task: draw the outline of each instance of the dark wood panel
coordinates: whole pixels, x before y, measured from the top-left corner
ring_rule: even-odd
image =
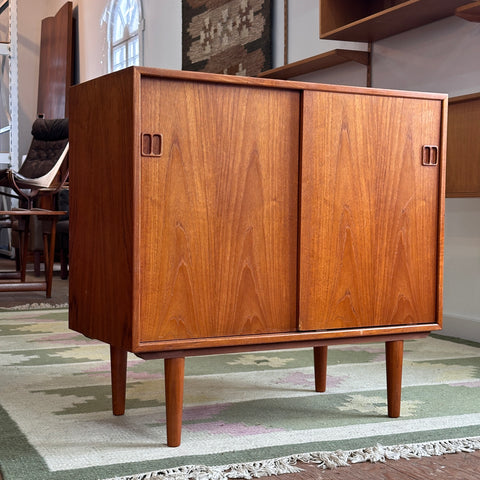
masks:
[[[142,342],[159,340],[292,331],[296,325],[296,263],[299,125],[299,92],[162,80],[145,78],[142,82],[142,134],[163,139],[162,156],[143,156],[141,163],[141,296]]]
[[[475,1],[463,6],[456,9],[455,14],[459,17],[472,22],[480,22],[480,1]]]
[[[133,103],[135,87],[133,71],[120,75],[113,75],[93,80],[79,89],[73,88],[71,92],[70,145],[70,310],[69,320],[71,328],[116,346],[130,346],[132,325],[135,311],[133,289],[135,264],[133,256],[136,249],[134,242],[135,176],[134,150],[139,147],[133,133],[136,128]]]
[[[376,41],[435,21],[455,14],[456,8],[469,2],[465,0],[410,0],[400,1],[394,0],[369,2],[360,2],[352,0],[320,0],[320,37],[326,39],[346,40],[359,42]]]
[[[441,103],[363,95],[318,94],[305,92],[304,108],[301,213],[299,325],[304,330],[411,324],[436,321],[437,297],[438,226],[442,208],[439,202],[441,166],[422,166],[422,145],[440,145]]]
[[[41,33],[37,114],[42,114],[47,118],[64,118],[69,116],[69,89],[73,82],[73,70],[74,66],[73,55],[73,25],[72,2],[66,2],[60,9],[55,16],[42,19]]]
[[[344,63],[352,61],[360,63],[367,66],[369,62],[369,53],[366,51],[360,51],[340,49],[336,49],[305,59],[259,73],[259,77],[264,78],[287,79],[306,74],[322,69],[332,67]]]
[[[322,35],[338,28],[343,25],[346,25],[356,21],[368,15],[368,6],[371,2],[360,2],[357,0],[344,0],[341,2],[329,0],[319,0],[320,24],[320,35]]]
[[[480,197],[480,142],[479,138],[480,116],[480,93],[469,95],[449,99],[447,163],[446,191],[448,197]]]

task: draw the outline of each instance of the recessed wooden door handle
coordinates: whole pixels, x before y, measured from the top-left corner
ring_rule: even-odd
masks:
[[[163,147],[163,135],[156,133],[142,133],[141,138],[141,155],[148,157],[159,157],[162,155]]]
[[[423,146],[422,157],[422,164],[425,166],[434,166],[438,165],[438,150],[439,150],[438,146],[434,145],[425,145]]]

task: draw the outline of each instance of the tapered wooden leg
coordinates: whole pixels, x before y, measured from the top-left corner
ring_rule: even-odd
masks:
[[[184,372],[185,358],[182,357],[178,358],[164,359],[165,369],[165,389],[167,440],[167,445],[171,447],[175,447],[180,445],[181,441],[182,418],[183,406]]]
[[[123,349],[111,345],[110,348],[111,372],[112,394],[112,410],[114,415],[123,415],[125,412],[127,366],[127,351]]]
[[[23,233],[20,229],[20,236],[21,242],[20,240],[21,248],[20,266],[21,278],[21,282],[26,282],[26,270],[28,249],[29,227],[29,218],[26,219],[19,221],[19,225],[23,223]]]
[[[326,392],[327,368],[328,346],[320,346],[318,347],[314,347],[314,363],[315,385],[315,392]]]
[[[44,251],[49,253],[45,253],[45,267],[46,289],[46,297],[51,298],[52,283],[53,275],[53,269],[55,250],[56,224],[57,220],[54,216],[50,221],[51,222],[49,232],[50,233],[44,234]]]
[[[388,416],[392,418],[396,418],[400,416],[401,399],[402,377],[403,355],[404,344],[403,340],[386,342],[386,363],[388,412]]]

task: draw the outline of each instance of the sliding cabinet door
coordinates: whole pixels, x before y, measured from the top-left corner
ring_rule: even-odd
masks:
[[[164,339],[180,339],[291,331],[296,329],[296,277],[299,127],[300,93],[292,91],[146,77],[142,79],[141,108],[142,138],[140,212],[141,343]]]
[[[305,92],[303,109],[301,217],[299,293],[299,329],[306,330],[404,325],[437,322],[440,298],[441,218],[444,212],[440,191],[442,162],[439,148],[441,139],[442,100],[361,94]]]

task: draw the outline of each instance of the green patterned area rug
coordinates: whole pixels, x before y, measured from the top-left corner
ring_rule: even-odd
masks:
[[[295,350],[203,357],[187,359],[182,446],[175,448],[166,447],[162,361],[143,361],[133,356],[129,357],[126,416],[114,417],[110,412],[109,346],[86,338],[67,329],[67,310],[58,310],[0,312],[0,463],[4,480],[50,480],[126,478],[131,479],[244,478],[250,476],[296,471],[298,461],[314,461],[322,467],[360,461],[414,456],[480,448],[480,345],[454,341],[437,336],[405,343],[404,386],[401,418],[389,419],[386,414],[384,346],[380,344],[332,347],[329,351],[327,394],[314,393],[312,350]]]

